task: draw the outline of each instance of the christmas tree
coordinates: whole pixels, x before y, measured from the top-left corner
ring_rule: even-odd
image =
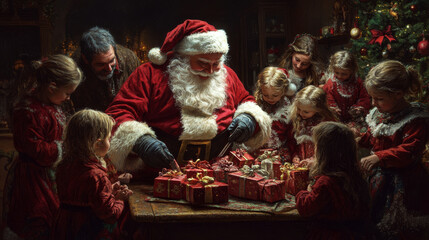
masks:
[[[358,58],[360,76],[365,77],[371,67],[384,60],[390,59],[399,61],[408,66],[414,67],[420,74],[423,81],[423,95],[417,100],[429,103],[429,34],[428,30],[429,24],[429,0],[397,0],[393,1],[379,0],[354,0],[357,14],[354,21],[354,26],[350,32],[352,40],[352,51]]]

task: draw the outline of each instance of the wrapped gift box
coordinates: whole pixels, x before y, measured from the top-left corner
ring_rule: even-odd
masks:
[[[229,192],[230,195],[247,199],[255,200],[259,200],[259,191],[258,182],[265,179],[257,173],[253,172],[248,172],[244,170],[251,168],[246,165],[240,171],[228,174],[228,178]]]
[[[212,164],[212,168],[214,172],[214,177],[216,181],[218,181],[226,183],[228,182],[228,174],[239,170],[238,167],[233,164],[233,162],[229,161],[229,157],[227,156],[216,160],[216,162]]]
[[[285,199],[286,187],[285,183],[283,180],[279,180],[267,179],[269,180],[265,180],[258,182],[259,187],[260,199],[260,200],[268,202],[274,202],[279,201]]]
[[[182,173],[172,170],[167,170],[163,169],[163,173],[162,171],[159,176],[154,179],[154,181],[153,196],[156,197],[172,199],[181,199],[183,198],[182,193],[182,182],[186,180],[186,175]]]
[[[246,165],[250,166],[253,165],[255,160],[254,159],[248,152],[242,149],[238,149],[235,151],[230,151],[230,161],[231,161],[237,166],[240,168]]]
[[[309,172],[308,168],[304,167],[297,167],[294,165],[289,163],[285,163],[285,165],[281,167],[282,174],[280,179],[285,181],[286,188],[286,192],[295,195],[300,191],[302,190],[306,190],[309,182]]]
[[[213,177],[214,175],[214,173],[208,161],[204,160],[203,161],[199,160],[195,161],[190,160],[187,164],[184,169],[183,169],[188,178],[196,178],[196,177],[198,173],[202,173],[202,176],[208,176]]]
[[[200,172],[196,178],[191,178],[183,183],[184,199],[192,204],[198,204],[219,203],[223,203],[228,202],[228,186],[227,184],[215,181],[213,177],[206,176],[202,177]]]

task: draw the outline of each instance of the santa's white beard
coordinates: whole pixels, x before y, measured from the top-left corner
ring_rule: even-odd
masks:
[[[221,62],[221,69],[213,74],[199,73],[192,72],[190,66],[189,59],[185,57],[178,57],[170,61],[166,72],[169,74],[169,84],[177,104],[184,110],[194,112],[199,112],[207,116],[212,115],[215,110],[222,107],[226,102],[226,81],[227,71]],[[200,79],[199,75],[209,77],[208,79]]]

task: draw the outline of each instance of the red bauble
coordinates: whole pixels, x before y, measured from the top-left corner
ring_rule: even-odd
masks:
[[[365,56],[369,53],[368,52],[367,48],[361,48],[360,50],[360,54],[363,56]]]
[[[429,41],[424,38],[423,39],[423,40],[418,43],[417,48],[418,51],[420,55],[424,56],[428,56],[429,54]]]
[[[417,10],[416,4],[415,6],[414,4],[410,6],[410,9],[414,14]]]

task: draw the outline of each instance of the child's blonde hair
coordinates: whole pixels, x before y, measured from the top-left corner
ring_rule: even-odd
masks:
[[[311,66],[306,69],[306,80],[305,85],[313,85],[318,86],[320,79],[320,73],[322,72],[323,66],[319,53],[318,46],[317,42],[314,37],[309,34],[298,34],[282,56],[280,61],[279,66],[286,69],[292,69],[292,58],[295,53],[308,55],[310,58]]]
[[[326,94],[324,90],[318,87],[310,85],[299,91],[296,95],[293,103],[291,107],[290,119],[293,125],[294,131],[299,131],[302,127],[300,123],[302,119],[301,118],[298,113],[298,109],[299,105],[308,105],[314,108],[317,113],[316,114],[320,116],[324,120],[332,121],[333,120],[337,120],[334,113],[330,109],[327,103],[327,99]]]
[[[367,90],[371,89],[375,91],[381,91],[391,93],[395,93],[404,92],[407,96],[417,97],[421,94],[422,90],[421,88],[422,84],[417,71],[412,68],[406,68],[401,62],[393,60],[389,60],[380,63],[370,70],[366,77],[365,86]]]
[[[258,75],[258,79],[254,95],[257,102],[260,106],[263,102],[263,95],[261,89],[262,86],[273,87],[278,91],[284,96],[285,96],[288,90],[289,86],[289,81],[286,74],[279,68],[275,67],[267,67],[263,69],[263,71]]]
[[[111,132],[115,122],[111,116],[99,111],[88,109],[84,109],[76,113],[70,118],[64,131],[64,142],[63,140],[64,155],[63,162],[80,160],[84,161],[94,154],[93,144],[99,139],[104,139],[109,136],[110,131]]]
[[[334,68],[337,68],[350,71],[352,77],[356,74],[358,70],[358,66],[356,58],[350,52],[346,51],[338,51],[330,57],[329,65],[329,69],[328,70],[332,73],[334,72]]]
[[[33,89],[36,89],[36,91],[40,91],[48,87],[51,83],[55,83],[58,88],[72,85],[76,85],[80,83],[83,77],[82,71],[80,70],[78,66],[73,59],[65,55],[58,54],[50,56],[45,60],[41,61],[33,61],[26,75],[29,79],[25,92],[28,93]]]
[[[335,177],[339,179],[343,186],[343,188],[349,195],[354,203],[363,203],[368,206],[369,200],[367,186],[360,170],[357,154],[357,144],[356,144],[353,132],[344,124],[335,122],[322,122],[313,129],[313,140],[315,144],[315,150],[316,164],[311,171],[311,176],[324,175]],[[364,197],[368,197],[368,199],[363,199]]]

